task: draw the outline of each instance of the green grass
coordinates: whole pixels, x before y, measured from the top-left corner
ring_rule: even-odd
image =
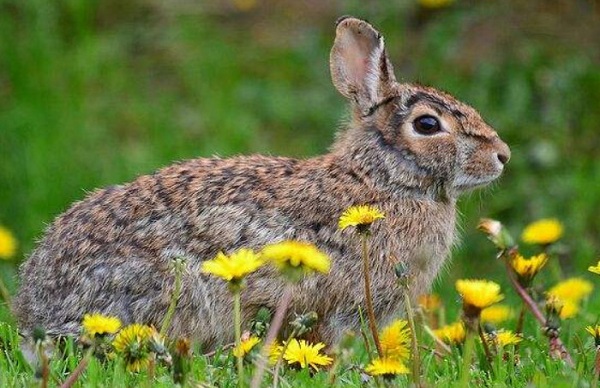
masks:
[[[565,274],[580,274],[597,258],[600,247],[600,165],[598,161],[600,109],[600,47],[597,28],[598,9],[593,2],[558,1],[550,5],[540,0],[491,2],[460,1],[439,11],[423,10],[412,2],[350,2],[308,7],[302,2],[285,2],[279,5],[260,3],[247,13],[217,1],[199,5],[177,2],[164,6],[157,2],[0,0],[0,223],[12,229],[21,243],[17,261],[0,263],[0,276],[13,293],[18,285],[16,266],[28,254],[53,218],[92,189],[129,180],[180,159],[218,154],[261,153],[306,157],[325,152],[345,114],[344,100],[333,89],[328,72],[328,53],[333,37],[333,21],[343,13],[366,17],[383,31],[399,80],[417,81],[444,89],[476,107],[512,148],[512,158],[504,177],[492,188],[472,194],[460,201],[462,240],[435,289],[446,298],[451,319],[458,315],[452,283],[459,277],[486,276],[508,286],[500,266],[493,263],[494,249],[474,228],[481,216],[502,219],[515,234],[532,219],[553,216],[565,223],[565,237],[558,256]],[[528,327],[531,338],[513,375],[495,378],[493,385],[506,386],[508,377],[516,379],[515,383],[586,385],[593,360],[590,340],[584,337],[576,373],[545,357],[545,343],[536,327]],[[15,323],[9,312],[0,305],[1,338],[0,386],[30,385],[34,373],[21,360],[14,343]],[[115,361],[104,365],[92,363],[85,380],[92,385],[130,385],[144,381],[144,376],[128,376]],[[219,363],[198,357],[194,362],[191,380],[233,383],[230,359]],[[451,358],[440,362],[427,354],[424,361],[428,382],[454,382],[458,371]],[[593,297],[582,318],[562,333],[574,350],[583,324],[594,323],[598,299]],[[64,361],[58,357],[51,362],[55,376],[61,380],[77,361],[72,356]],[[361,375],[354,369],[342,372],[338,380],[358,385]],[[305,374],[283,376],[291,384],[313,384]],[[168,386],[170,379],[158,372],[160,381]],[[365,363],[364,354],[353,363]]]

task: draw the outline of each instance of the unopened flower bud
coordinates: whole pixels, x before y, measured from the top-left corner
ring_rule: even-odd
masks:
[[[489,239],[495,244],[498,249],[504,250],[510,248],[514,246],[514,240],[510,234],[499,221],[491,219],[485,218],[480,220],[477,228],[488,236]]]
[[[251,321],[250,328],[251,333],[255,335],[260,338],[264,337],[266,334],[270,325],[272,315],[270,310],[265,307],[261,307],[258,311],[253,321]]]
[[[316,312],[313,311],[308,313],[297,316],[290,324],[297,336],[300,336],[311,331],[315,325],[318,320],[318,316]]]

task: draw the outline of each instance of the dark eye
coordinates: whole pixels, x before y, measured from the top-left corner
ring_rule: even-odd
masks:
[[[419,117],[415,119],[413,123],[414,127],[419,134],[427,135],[431,135],[441,131],[441,127],[439,122],[437,118],[428,115],[424,115]]]

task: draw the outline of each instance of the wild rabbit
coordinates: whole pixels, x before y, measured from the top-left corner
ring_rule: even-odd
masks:
[[[341,131],[328,154],[308,159],[257,156],[198,159],[180,162],[126,184],[98,190],[59,216],[21,269],[21,287],[14,304],[20,326],[26,334],[39,324],[53,335],[78,333],[83,314],[97,312],[120,317],[125,323],[138,322],[160,326],[173,292],[172,259],[183,256],[188,265],[170,334],[190,336],[209,347],[231,340],[231,299],[225,282],[200,272],[201,263],[222,251],[229,253],[243,247],[259,249],[269,243],[290,239],[310,241],[329,255],[332,261],[331,274],[306,278],[298,284],[291,303],[291,312],[316,311],[321,319],[316,335],[331,345],[345,329],[359,328],[358,306],[364,306],[364,298],[360,246],[350,232],[337,229],[338,218],[350,205],[373,204],[387,215],[373,225],[371,243],[372,290],[376,317],[383,323],[402,307],[394,268],[397,261],[405,264],[410,277],[412,297],[428,291],[455,240],[456,197],[466,191],[489,183],[499,177],[511,154],[508,147],[471,107],[436,89],[396,82],[381,34],[365,21],[347,17],[339,20],[329,62],[334,86],[350,103],[353,121]],[[262,305],[274,310],[285,285],[273,270],[265,268],[250,276],[241,298],[246,323]]]

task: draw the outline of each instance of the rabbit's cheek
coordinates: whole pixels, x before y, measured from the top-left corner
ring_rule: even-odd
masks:
[[[445,135],[441,135],[428,138],[417,138],[413,139],[409,147],[411,151],[416,157],[417,163],[423,168],[427,170],[430,176],[437,179],[446,180],[453,176],[456,168],[457,150],[455,144],[449,136]]]

